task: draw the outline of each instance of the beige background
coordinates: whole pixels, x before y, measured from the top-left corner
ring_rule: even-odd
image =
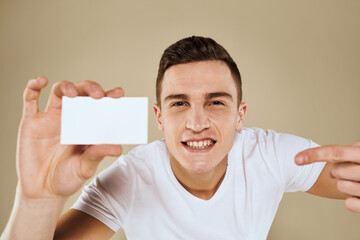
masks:
[[[248,103],[247,126],[252,127],[271,128],[277,131],[290,133],[312,139],[320,144],[350,144],[360,138],[360,0],[317,0],[291,1],[287,0],[229,1],[123,1],[119,0],[105,1],[84,0],[70,1],[26,1],[0,0],[0,113],[0,231],[4,227],[10,213],[16,184],[15,155],[17,129],[22,109],[22,93],[28,78],[46,74],[51,83],[64,79],[74,81],[89,79],[99,81],[105,89],[121,85],[125,90],[127,96],[149,96],[150,103],[155,101],[155,79],[160,55],[167,46],[181,38],[193,35],[211,36],[227,49],[239,65],[244,84],[244,100]],[[347,211],[343,206],[343,201],[322,199],[301,193],[285,194],[268,239],[344,239],[351,240],[360,239],[360,216]],[[156,128],[151,106],[149,106],[149,142],[162,137]],[[44,108],[50,86],[42,94],[40,107]],[[107,157],[101,165],[101,170],[115,160]],[[68,200],[67,208],[73,203],[77,195]],[[118,233],[113,239],[121,239],[122,233]],[[134,146],[126,146],[126,152]]]

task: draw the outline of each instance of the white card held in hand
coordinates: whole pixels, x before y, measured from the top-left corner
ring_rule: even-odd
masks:
[[[94,144],[143,144],[147,143],[148,117],[148,98],[144,97],[125,97],[116,99],[107,97],[100,99],[94,99],[90,97],[74,97],[76,98],[63,97],[62,102],[61,142],[61,144],[91,145]]]

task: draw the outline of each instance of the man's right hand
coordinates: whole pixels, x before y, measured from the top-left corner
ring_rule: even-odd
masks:
[[[105,93],[99,84],[89,81],[84,81],[73,84],[67,81],[58,82],[53,87],[49,97],[47,106],[44,112],[39,112],[38,101],[41,90],[47,85],[48,81],[44,76],[29,81],[24,93],[24,105],[23,114],[19,129],[16,160],[17,166],[17,172],[19,180],[13,209],[8,223],[1,237],[2,240],[25,240],[30,239],[46,240],[53,239],[56,226],[66,199],[80,188],[88,179],[94,175],[99,162],[106,156],[119,156],[122,150],[120,145],[60,145],[62,97],[88,96],[98,99],[105,96],[116,98],[124,96],[122,88],[115,88]],[[114,232],[98,221],[91,219],[90,223],[96,223],[93,229],[101,233],[101,239],[108,239]]]
[[[96,99],[101,98],[105,96],[117,98],[124,96],[122,88],[116,88],[106,92],[97,83],[89,81],[84,81],[73,84],[67,81],[62,81],[55,84],[52,88],[47,106],[44,112],[39,112],[38,101],[41,90],[47,85],[48,81],[44,76],[28,81],[24,94],[24,106],[22,119],[20,123],[17,150],[17,170],[19,181],[18,189],[24,197],[34,199],[65,199],[77,191],[84,183],[88,179],[94,175],[99,162],[106,156],[116,156],[120,155],[122,150],[120,145],[60,145],[62,96],[74,97],[77,96],[89,96]]]

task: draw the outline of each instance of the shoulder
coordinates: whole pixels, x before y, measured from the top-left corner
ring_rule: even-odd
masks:
[[[234,151],[244,162],[244,166],[239,165],[248,171],[256,173],[255,176],[269,176],[287,191],[290,189],[304,189],[302,183],[299,179],[303,176],[306,176],[306,171],[311,172],[311,169],[308,169],[297,166],[294,162],[294,158],[297,153],[305,149],[318,146],[310,140],[290,134],[284,133],[279,133],[271,129],[265,130],[258,128],[243,128],[240,132],[236,133],[236,137]],[[295,176],[301,176],[296,180]]]
[[[313,147],[318,145],[309,140],[292,134],[284,133],[280,133],[270,129],[265,130],[260,128],[244,128],[241,130],[236,132],[235,142],[238,143],[242,142],[250,144],[270,144],[278,146],[292,146],[292,145]]]
[[[158,140],[151,143],[145,145],[141,145],[131,150],[128,154],[124,155],[122,157],[134,159],[140,159],[138,160],[144,159],[155,158],[163,154],[167,151],[166,146],[164,140]]]
[[[269,157],[271,156],[277,158],[282,156],[287,158],[295,156],[295,154],[303,150],[314,147],[319,146],[310,140],[290,134],[284,133],[279,133],[271,129],[265,130],[258,128],[243,128],[242,130],[237,132],[236,135],[233,147],[233,149],[237,151],[241,151],[245,156],[252,154],[257,153],[264,157],[268,156]]]
[[[133,149],[126,154],[121,156],[109,167],[100,173],[96,178],[102,182],[127,182],[131,180],[129,179],[135,178],[140,175],[143,177],[149,176],[155,170],[157,165],[161,164],[162,159],[166,153],[166,146],[163,140],[158,140],[151,143],[145,145],[141,145]]]

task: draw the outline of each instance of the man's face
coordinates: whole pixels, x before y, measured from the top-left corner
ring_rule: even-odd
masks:
[[[230,71],[226,64],[221,61],[202,61],[176,65],[172,66],[165,72],[162,84],[161,101],[161,108],[155,104],[154,109],[157,119],[159,129],[164,132],[165,141],[170,153],[170,161],[179,165],[186,170],[195,173],[205,173],[214,169],[222,161],[227,159],[227,155],[233,144],[235,134],[235,130],[240,130],[243,125],[244,116],[246,111],[246,104],[242,103],[238,107],[236,86]]]

